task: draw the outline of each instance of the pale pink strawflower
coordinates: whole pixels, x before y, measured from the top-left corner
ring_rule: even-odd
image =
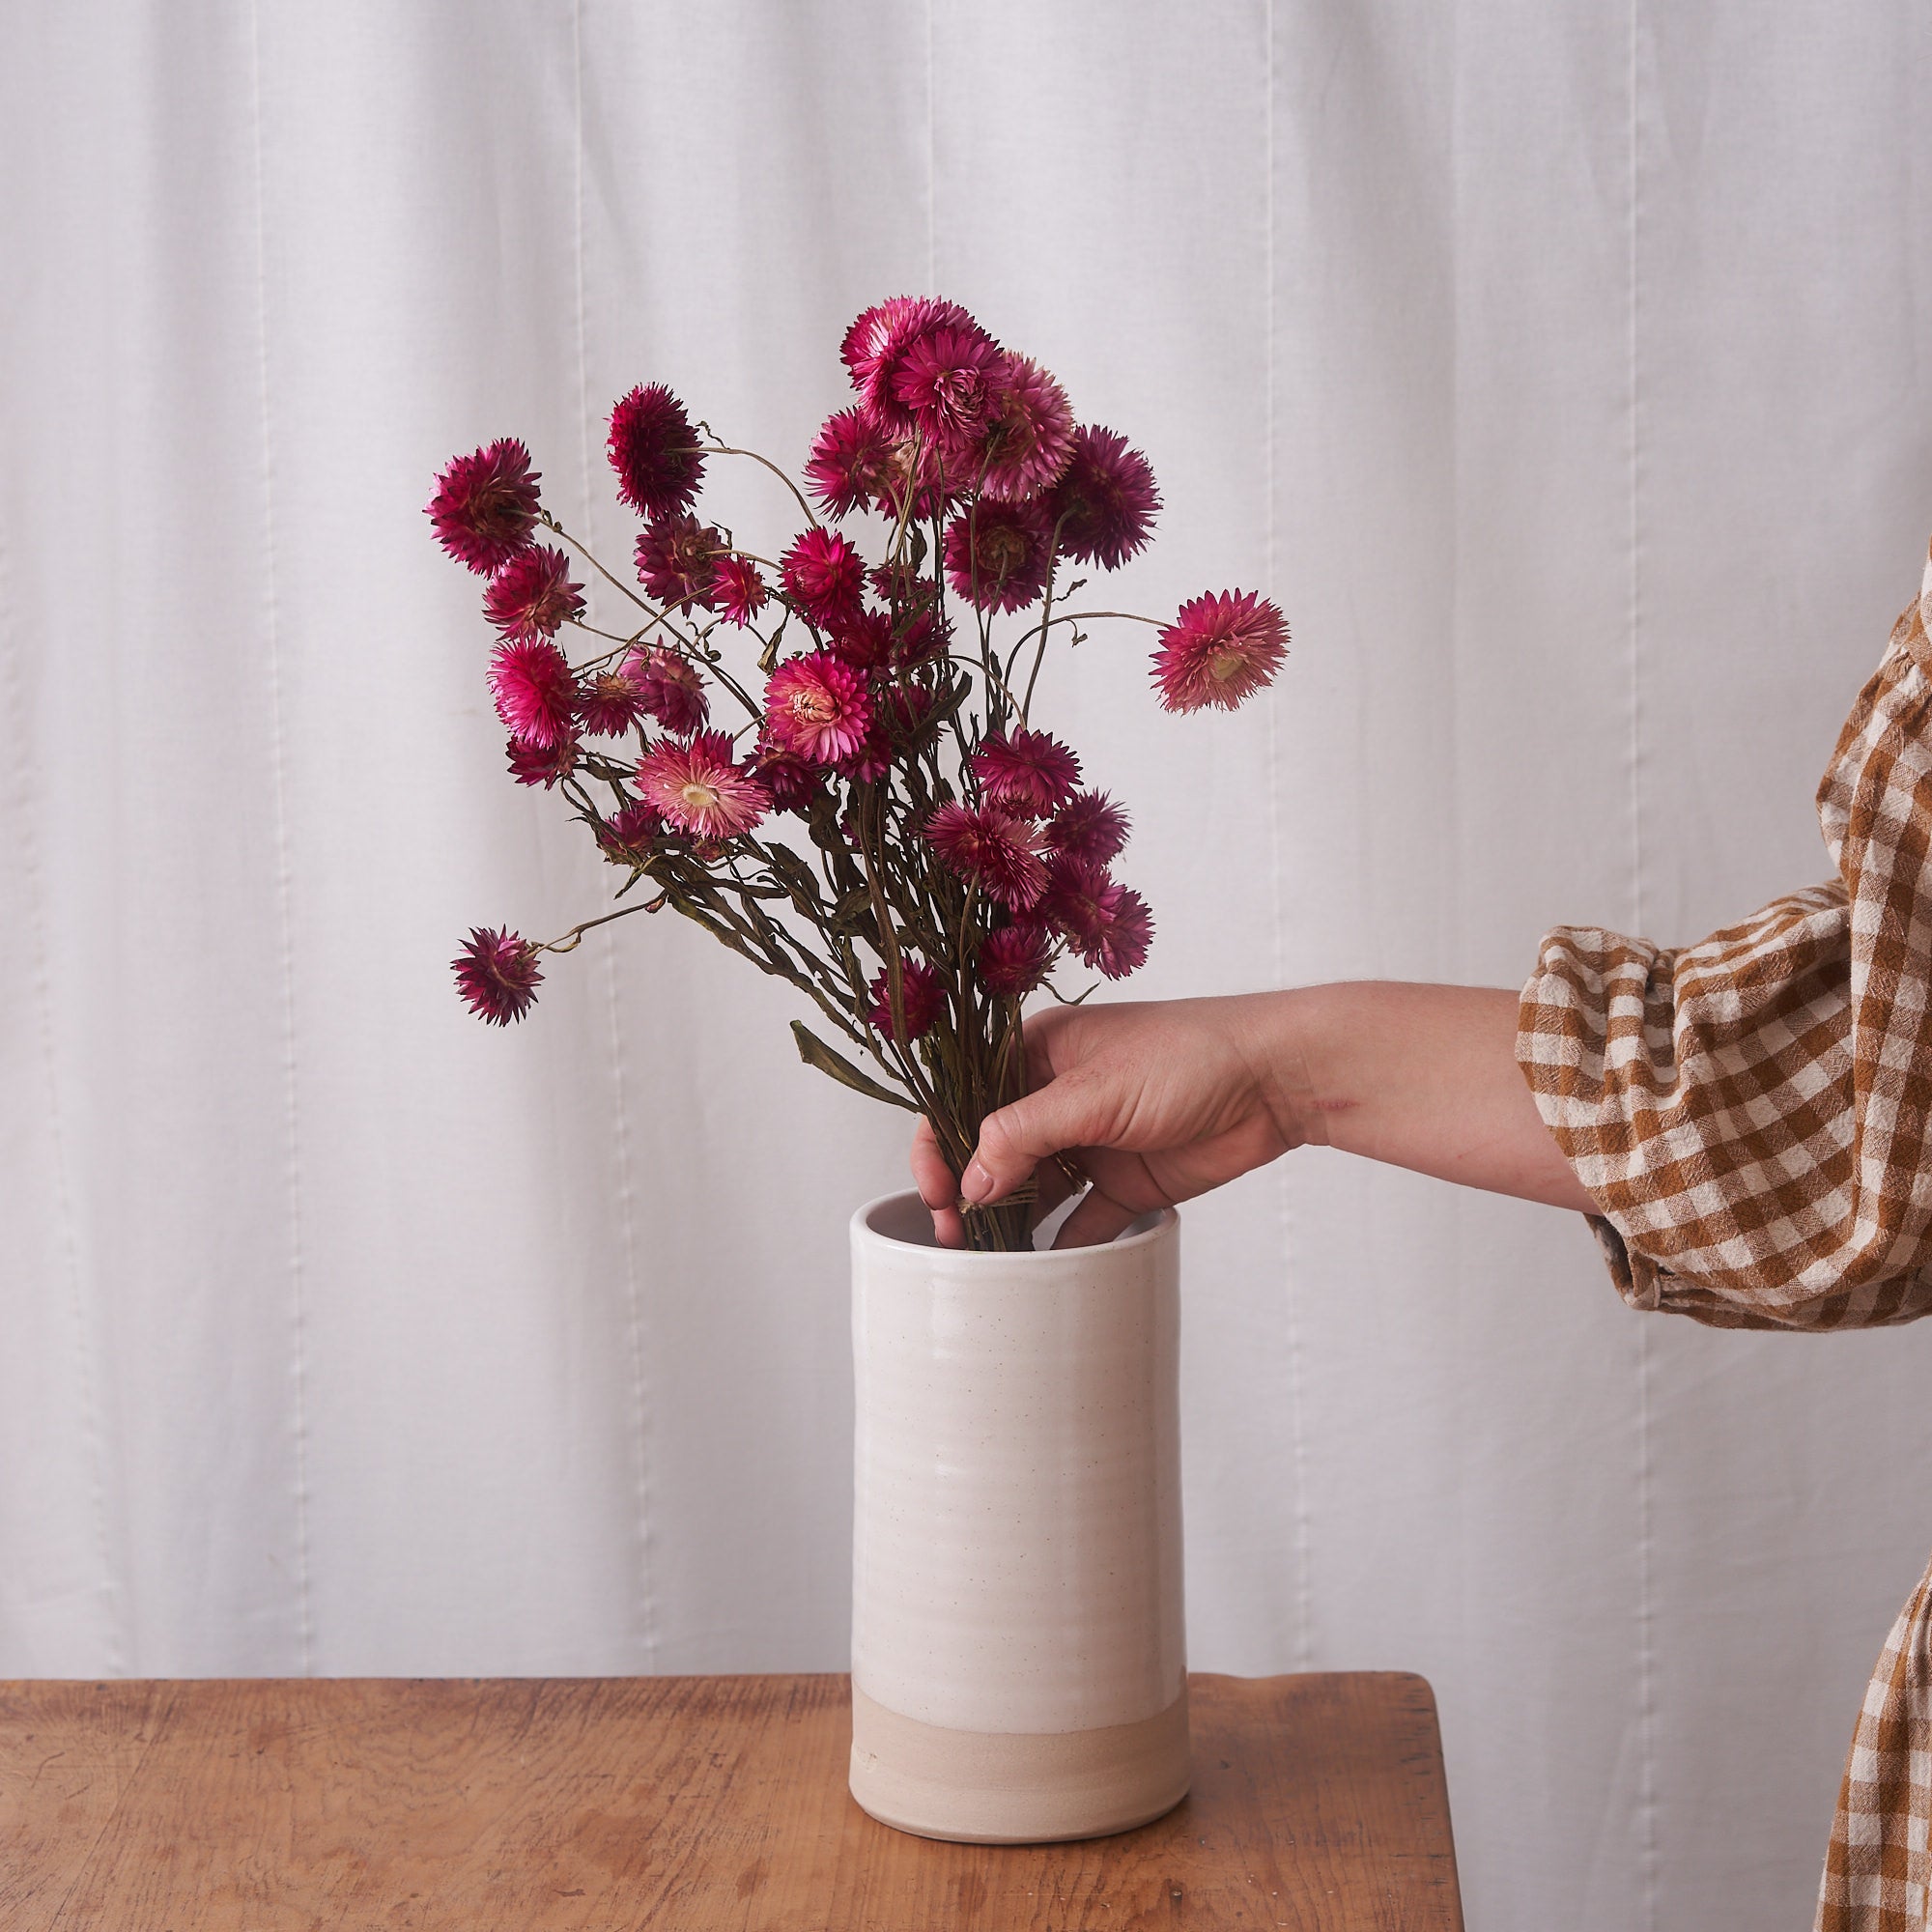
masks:
[[[806,475],[814,497],[828,513],[838,518],[883,498],[891,482],[896,443],[882,428],[856,408],[835,413],[820,429],[806,466]]]
[[[1187,713],[1210,706],[1231,709],[1273,679],[1286,656],[1290,630],[1280,608],[1249,591],[1208,594],[1182,605],[1175,623],[1160,632],[1151,673],[1165,710]]]
[[[732,760],[730,739],[723,732],[701,732],[687,743],[664,739],[639,762],[636,781],[644,802],[656,808],[668,823],[702,839],[726,839],[751,831],[767,812],[771,801],[761,782]]]
[[[581,745],[574,735],[547,747],[535,745],[513,734],[508,738],[506,750],[507,765],[516,782],[527,786],[551,789],[576,769]]]
[[[492,574],[527,547],[538,519],[540,473],[531,470],[528,447],[517,439],[501,439],[467,456],[454,459],[439,475],[437,489],[426,508],[436,534],[447,553],[479,574]]]
[[[817,628],[834,629],[855,617],[862,607],[865,566],[861,553],[840,533],[819,526],[800,535],[780,560],[785,591],[797,610]]]
[[[451,963],[460,995],[472,1011],[488,1023],[502,1026],[521,1019],[533,1004],[543,976],[536,963],[536,948],[513,931],[474,927],[458,956]]]
[[[582,583],[568,580],[569,560],[564,552],[552,546],[530,546],[506,561],[493,574],[485,592],[484,609],[486,617],[513,641],[554,636],[563,623],[583,614]]]
[[[863,674],[838,657],[824,652],[786,659],[772,673],[765,691],[765,731],[774,744],[814,764],[830,766],[853,756],[865,746],[872,724],[872,708]]]
[[[1130,825],[1126,812],[1104,793],[1080,792],[1049,819],[1045,829],[1047,843],[1055,855],[1103,866],[1117,856],[1126,843]]]
[[[954,518],[947,528],[944,558],[948,581],[960,597],[983,610],[1012,611],[1035,602],[1044,590],[1050,564],[1050,530],[1038,506],[1032,503],[1004,503],[983,499]]]
[[[1030,817],[1043,817],[1071,800],[1080,777],[1079,761],[1071,750],[1047,733],[1019,728],[1009,735],[996,732],[985,736],[970,762],[982,801]]]
[[[727,554],[717,558],[710,599],[711,608],[726,620],[742,628],[748,625],[767,601],[768,591],[764,578],[754,563],[741,555]]]
[[[1004,359],[986,401],[978,456],[980,486],[990,497],[1016,500],[1051,486],[1067,467],[1072,453],[1074,427],[1070,405],[1059,382],[1029,359],[1010,355]]]
[[[726,549],[722,532],[685,514],[668,516],[648,526],[636,541],[634,555],[638,575],[646,591],[666,610],[675,607],[688,615],[694,606],[711,608],[717,559]]]
[[[563,653],[546,639],[500,643],[492,658],[488,680],[500,720],[513,734],[539,748],[549,748],[573,735],[577,685]]]
[[[1001,997],[1021,997],[1037,988],[1043,980],[1051,963],[1053,944],[1049,931],[1033,922],[1018,922],[988,932],[980,941],[975,955],[980,977],[987,990]]]
[[[619,480],[619,500],[653,521],[690,509],[699,491],[704,465],[696,431],[682,404],[663,384],[636,387],[611,409],[607,451]]]
[[[1152,473],[1145,457],[1112,430],[1091,425],[1076,431],[1068,464],[1046,499],[1048,515],[1059,530],[1059,552],[1074,560],[1096,563],[1107,570],[1117,569],[1147,543],[1161,502]]]
[[[888,972],[882,968],[867,986],[872,999],[869,1016],[876,1030],[904,1045],[923,1036],[946,1009],[946,987],[938,972],[923,960],[906,956],[901,963],[900,1009],[904,1023],[903,1029],[894,1026]]]
[[[1048,866],[1048,885],[1040,903],[1041,914],[1062,933],[1084,963],[1110,979],[1124,978],[1144,964],[1152,935],[1151,912],[1138,893],[1114,881],[1103,866],[1056,857]]]
[[[639,689],[642,708],[670,733],[687,737],[708,722],[709,699],[697,668],[681,653],[659,645],[629,655],[624,664],[625,676]]]
[[[975,809],[953,801],[938,808],[926,820],[923,836],[946,864],[962,876],[977,883],[988,896],[1016,911],[1032,907],[1040,897],[1047,881],[1037,828],[1026,820],[993,808]]]

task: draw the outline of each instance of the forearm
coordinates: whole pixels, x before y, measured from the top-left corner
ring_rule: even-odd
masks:
[[[1548,1130],[1514,1059],[1518,995],[1503,989],[1390,982],[1348,982],[1299,989],[1264,997],[1250,1017],[1252,1060],[1277,1122],[1297,1124],[1306,1139],[1459,1182],[1584,1212],[1595,1207]]]

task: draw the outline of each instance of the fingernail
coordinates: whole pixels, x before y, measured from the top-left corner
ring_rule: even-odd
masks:
[[[976,1157],[969,1164],[962,1178],[961,1190],[966,1199],[977,1204],[982,1201],[993,1192],[994,1179]]]

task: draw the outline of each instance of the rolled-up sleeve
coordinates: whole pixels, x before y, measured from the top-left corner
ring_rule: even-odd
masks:
[[[1896,624],[1884,659],[1848,719],[1817,795],[1821,824],[1837,878],[1787,895],[1694,946],[1671,950],[1597,928],[1562,926],[1548,934],[1521,996],[1516,1055],[1547,1124],[1601,1212],[1592,1220],[1618,1290],[1633,1306],[1680,1312],[1715,1325],[1810,1329],[1903,1321],[1932,1311],[1932,1171],[1928,1171],[1928,1115],[1932,1115],[1932,561],[1922,590]]]

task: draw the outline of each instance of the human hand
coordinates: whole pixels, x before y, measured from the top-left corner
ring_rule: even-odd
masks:
[[[987,1118],[963,1178],[956,1181],[926,1122],[920,1122],[911,1154],[914,1177],[942,1246],[964,1246],[959,1197],[980,1205],[998,1201],[1032,1178],[1038,1187],[1036,1220],[1065,1201],[1072,1186],[1054,1155],[1067,1153],[1093,1183],[1057,1236],[1059,1248],[1109,1241],[1140,1215],[1201,1194],[1280,1155],[1308,1137],[1306,1114],[1282,1077],[1284,994],[1259,994],[1209,999],[1049,1008],[1025,1022],[1030,1092]]]

